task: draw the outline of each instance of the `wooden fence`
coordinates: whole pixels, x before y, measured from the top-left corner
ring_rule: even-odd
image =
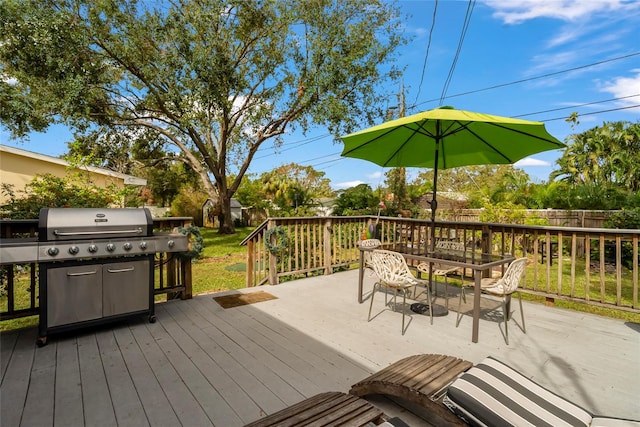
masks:
[[[0,321],[39,314],[38,295],[38,263],[29,263],[27,264],[12,264],[0,265]],[[192,284],[191,261],[187,259],[182,259],[172,254],[160,253],[156,254],[154,274],[155,294],[166,294],[167,299],[179,298],[184,299],[192,298]],[[27,238],[36,238],[38,231],[38,220],[1,220],[0,225],[0,238],[4,239]],[[180,218],[162,218],[154,219],[154,232],[171,230],[177,227],[188,227],[193,219],[182,217]]]
[[[636,312],[640,312],[638,301],[638,245],[640,230],[498,224],[471,222],[437,221],[435,225],[436,238],[457,240],[464,243],[466,249],[485,253],[508,254],[530,258],[527,274],[522,284],[524,291],[546,297],[548,301],[563,299]],[[364,232],[371,223],[376,224],[377,236],[385,243],[412,245],[427,245],[429,241],[431,222],[427,220],[400,218],[359,216],[355,217],[327,217],[271,218],[255,229],[242,243],[247,245],[247,287],[268,284],[276,284],[283,280],[318,274],[328,274],[357,266],[359,258],[358,241],[365,237]],[[265,230],[280,226],[289,242],[284,249],[273,253],[268,250],[264,242]],[[278,233],[269,233],[272,245],[280,244]]]

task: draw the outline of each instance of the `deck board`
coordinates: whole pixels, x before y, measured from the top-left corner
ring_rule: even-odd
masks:
[[[128,328],[119,328],[113,331],[117,341],[125,363],[144,409],[149,424],[153,426],[173,426],[179,424],[179,420],[172,408],[172,406],[155,376],[140,347],[134,337],[132,331]]]
[[[139,346],[143,349],[143,353],[151,369],[151,373],[158,382],[162,391],[166,396],[168,401],[179,420],[185,425],[211,425],[211,422],[172,365],[160,348],[145,324],[136,324],[131,330]]]
[[[82,400],[84,407],[85,424],[95,426],[111,426],[116,425],[116,417],[105,375],[105,371],[98,344],[98,335],[105,332],[101,330],[95,334],[83,334],[78,337],[78,350],[82,392]],[[52,348],[57,343],[50,343],[47,347],[52,344]]]
[[[28,389],[24,410],[21,423],[25,425],[53,426],[54,402],[50,397],[55,395],[54,391],[55,383],[55,359],[57,348],[56,344],[39,349],[34,354],[34,359],[29,382],[33,384]]]
[[[524,302],[527,335],[514,322],[509,325],[510,346],[505,345],[500,312],[491,311],[492,301],[483,305],[478,344],[471,343],[471,318],[467,314],[456,329],[454,312],[429,324],[428,316],[410,314],[406,335],[400,334],[401,314],[384,309],[384,299],[380,294],[374,302],[374,319],[367,321],[369,302],[356,303],[357,270],[261,288],[278,298],[237,308],[223,309],[208,295],[156,304],[157,322],[150,325],[144,316],[115,324],[50,337],[46,347],[36,348],[37,329],[31,328],[1,334],[0,426],[152,425],[241,426],[317,394],[330,391],[347,392],[352,385],[396,361],[415,354],[428,353],[446,354],[476,363],[490,355],[499,358],[538,383],[596,413],[640,419],[637,397],[640,393],[640,325]],[[368,397],[375,405],[415,426],[430,425],[389,400],[374,396]],[[372,278],[365,274],[365,293],[371,290]],[[449,303],[455,308],[458,300],[454,294]]]
[[[8,332],[0,335],[0,383],[4,377],[7,367],[18,338],[19,334],[15,332]]]
[[[52,343],[57,347],[54,404],[55,409],[54,416],[54,425],[66,425],[71,426],[83,424],[84,420],[83,406],[77,404],[82,398],[81,381],[78,354],[78,349],[77,340],[74,338]]]
[[[9,358],[7,370],[3,378],[0,393],[0,425],[5,426],[19,426],[23,415],[24,407],[30,382],[32,368],[35,351],[35,342],[37,334],[34,327],[23,332],[18,336],[14,350]]]
[[[224,373],[238,385],[248,398],[252,398],[257,406],[257,414],[251,420],[255,419],[262,414],[262,411],[273,412],[282,406],[283,403],[274,392],[267,387],[238,361],[224,349],[217,339],[221,337],[213,337],[206,334],[200,327],[207,325],[199,315],[183,311],[179,305],[174,305],[169,311],[174,319],[179,322],[184,323],[186,318],[198,327],[184,327],[184,333],[188,334],[217,365],[219,371]],[[239,408],[238,412],[243,416],[245,411]]]
[[[185,384],[210,421],[215,425],[239,425],[239,417],[218,393],[214,387],[198,368],[192,359],[194,353],[184,351],[193,350],[193,347],[183,349],[174,341],[164,325],[157,323],[148,326],[153,337],[179,377]],[[170,321],[166,324],[170,328],[174,327],[174,323]],[[158,311],[164,315],[162,308]]]
[[[143,406],[124,360],[119,346],[113,331],[110,330],[97,334],[97,341],[108,387],[118,426],[130,426],[132,427],[149,425]]]

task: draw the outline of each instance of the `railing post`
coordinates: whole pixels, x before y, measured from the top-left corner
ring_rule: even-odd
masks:
[[[481,244],[481,252],[485,254],[492,254],[492,234],[491,229],[488,225],[484,224],[482,225]],[[491,277],[491,271],[485,269],[482,273],[482,277]]]
[[[277,255],[269,251],[269,285],[278,285],[277,266]],[[271,234],[271,244],[275,245],[277,238],[275,234]],[[275,221],[269,221],[267,228],[275,227],[276,225]]]
[[[332,224],[332,220],[329,218],[324,221],[323,245],[324,253],[324,274],[327,275],[332,273],[332,257],[331,244]]]
[[[183,300],[190,299],[192,298],[192,263],[191,259],[184,259],[180,261],[181,264],[182,282],[185,288],[181,293],[179,297]]]
[[[250,239],[247,243],[247,259],[246,264],[247,262],[246,281],[246,287],[253,287],[254,285],[253,280],[254,276],[255,260],[255,241]]]

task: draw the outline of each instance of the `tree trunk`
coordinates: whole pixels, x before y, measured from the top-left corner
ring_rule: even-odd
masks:
[[[225,196],[220,198],[220,213],[218,217],[220,222],[218,233],[221,234],[235,234],[235,230],[231,213],[231,197]]]

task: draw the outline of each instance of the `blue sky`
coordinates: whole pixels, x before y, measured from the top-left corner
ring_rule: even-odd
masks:
[[[465,37],[442,104],[462,109],[544,122],[548,131],[562,141],[572,133],[582,132],[607,121],[638,121],[640,117],[640,1],[592,0],[587,1],[533,0],[503,0],[499,1],[477,1],[473,9]],[[413,39],[399,51],[398,66],[405,67],[404,80],[407,115],[437,107],[458,46],[468,5],[467,1],[439,1],[433,26],[435,1],[398,1],[402,12],[409,16],[403,21],[406,34]],[[383,182],[384,169],[366,161],[341,158],[342,144],[335,142],[325,129],[317,128],[305,135],[295,134],[286,136],[284,145],[276,151],[269,142],[258,152],[249,172],[259,174],[285,163],[295,162],[325,172],[336,190],[365,182],[375,188]],[[9,140],[6,132],[0,132],[0,143],[58,157],[64,153],[71,135],[64,127],[56,126],[44,134],[32,134],[26,143]],[[546,181],[561,151],[552,151],[538,154],[517,163],[536,181]],[[573,111],[578,111],[580,124],[572,128],[564,119]],[[393,96],[388,106],[398,105],[398,100]],[[427,46],[432,25],[433,29],[428,56]]]

